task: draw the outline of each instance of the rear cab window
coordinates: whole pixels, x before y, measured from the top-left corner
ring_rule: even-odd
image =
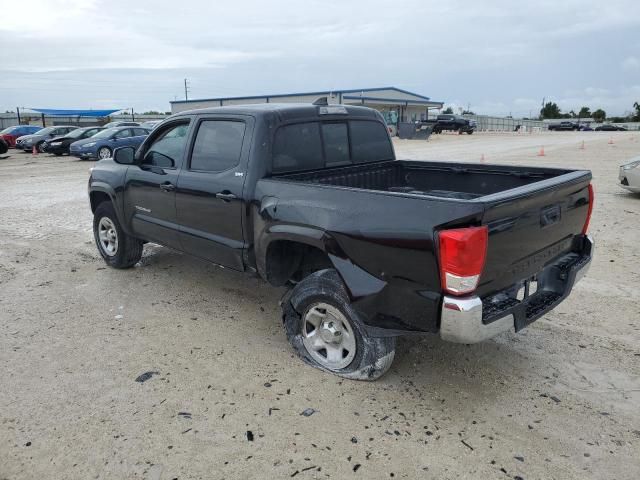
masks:
[[[355,120],[333,121],[329,120],[289,124],[280,127],[276,132],[273,145],[272,160],[272,174],[318,169],[394,159],[393,148],[385,125],[379,121],[369,120]]]

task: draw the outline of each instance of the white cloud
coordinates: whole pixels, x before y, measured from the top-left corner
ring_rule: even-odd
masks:
[[[622,63],[622,69],[626,71],[640,71],[640,59],[634,56],[628,56]]]

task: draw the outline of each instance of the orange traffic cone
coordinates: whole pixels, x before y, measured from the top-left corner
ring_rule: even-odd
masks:
[[[485,161],[485,156],[486,155],[482,154],[480,160],[481,163],[484,163]]]
[[[36,146],[34,145],[32,148],[32,155],[38,155],[39,153],[39,152]]]
[[[540,150],[537,155],[538,156],[545,156],[545,153],[543,145],[540,149]]]
[[[585,145],[584,140],[581,142],[581,146],[579,148],[580,150],[584,150],[585,149]]]
[[[614,138],[610,137],[608,143],[609,145],[613,145],[614,143],[613,139]]]

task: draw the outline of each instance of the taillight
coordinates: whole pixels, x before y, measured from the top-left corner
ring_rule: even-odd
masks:
[[[587,216],[582,230],[582,234],[585,235],[587,234],[590,222],[594,204],[594,190],[592,184],[589,184],[588,187],[589,203],[588,207]]]
[[[442,286],[446,292],[456,295],[467,294],[475,290],[484,267],[488,241],[488,230],[486,226],[445,230],[438,232],[440,270]]]

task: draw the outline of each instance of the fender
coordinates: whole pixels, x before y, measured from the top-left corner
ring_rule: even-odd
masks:
[[[120,224],[122,228],[127,234],[131,235],[131,233],[128,228],[128,227],[124,221],[124,214],[122,204],[117,200],[118,198],[116,191],[111,185],[105,182],[97,181],[91,181],[89,188],[89,196],[91,199],[91,194],[95,192],[99,192],[104,193],[108,195],[113,205]]]
[[[271,243],[280,239],[312,246],[326,253],[332,264],[339,274],[345,285],[352,301],[381,292],[388,283],[379,279],[352,262],[346,255],[334,237],[328,232],[313,227],[290,224],[276,224],[265,229],[257,240],[256,245],[256,261],[258,272],[266,281],[266,254]]]

